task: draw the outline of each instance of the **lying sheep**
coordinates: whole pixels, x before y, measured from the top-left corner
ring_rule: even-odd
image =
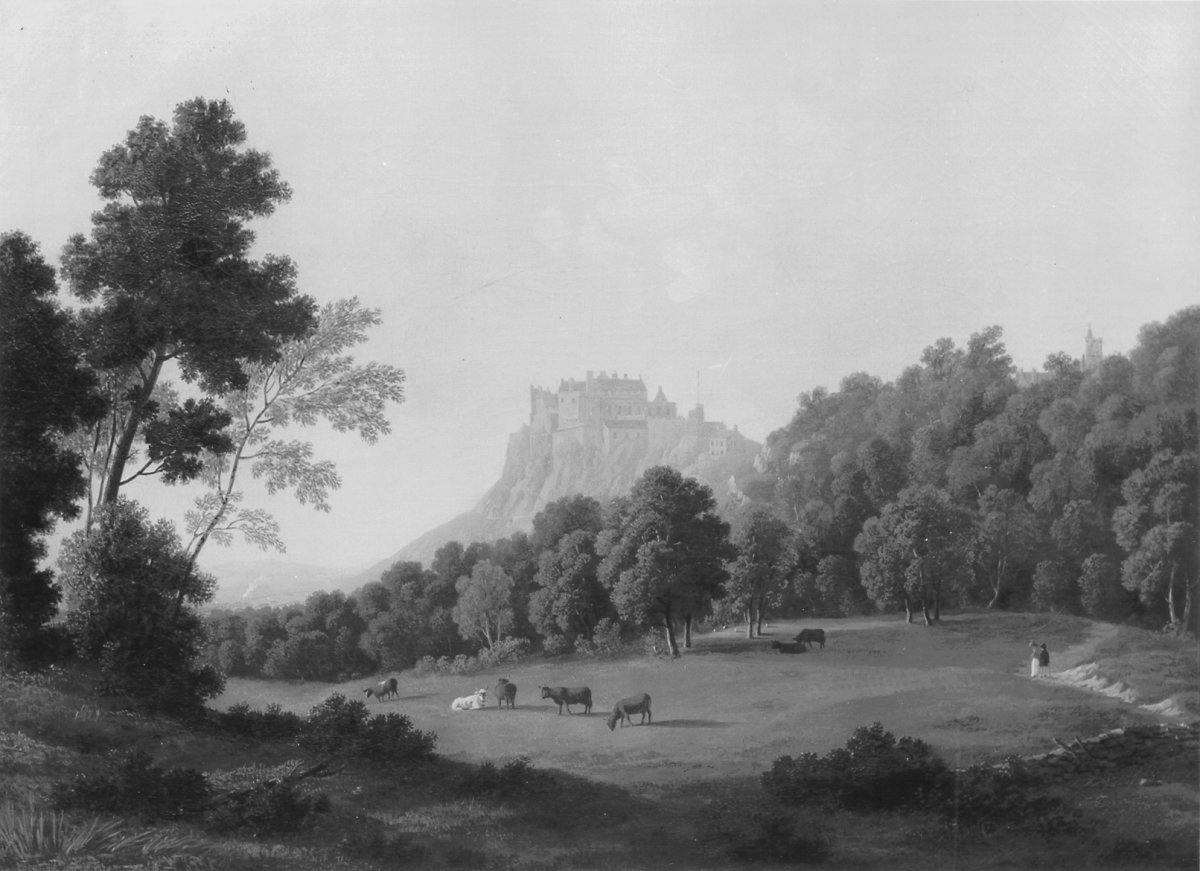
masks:
[[[514,708],[517,688],[515,684],[504,678],[500,678],[494,688],[493,693],[496,696],[498,708],[502,708],[507,700],[509,709]]]
[[[626,724],[633,726],[631,715],[636,714],[642,714],[641,724],[652,723],[651,704],[651,696],[645,692],[622,699],[616,703],[606,723],[611,732],[619,720],[623,729]]]
[[[570,705],[575,704],[580,704],[584,706],[584,714],[589,714],[592,707],[592,695],[589,687],[555,687],[541,686],[541,699],[550,698],[558,705],[558,715],[561,715],[564,704],[569,715],[571,714]]]
[[[778,641],[772,641],[771,645],[778,653],[785,654],[798,654],[806,651],[805,645],[800,643],[782,643]]]
[[[451,711],[462,711],[479,710],[485,707],[487,691],[481,688],[475,691],[472,695],[458,698],[453,701],[451,705]]]
[[[825,634],[823,629],[816,628],[814,629],[803,629],[795,636],[794,640],[801,644],[809,644],[818,643],[822,649],[825,647]]]
[[[397,678],[392,677],[382,681],[372,688],[367,688],[363,690],[368,699],[373,696],[382,701],[386,697],[391,696],[398,697],[398,683]]]

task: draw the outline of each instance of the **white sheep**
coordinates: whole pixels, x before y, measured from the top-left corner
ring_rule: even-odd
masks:
[[[485,707],[487,692],[484,688],[479,688],[471,695],[457,698],[451,703],[451,711],[462,711],[479,710]]]

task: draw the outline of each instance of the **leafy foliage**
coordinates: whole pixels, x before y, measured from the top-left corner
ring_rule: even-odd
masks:
[[[189,608],[210,600],[216,583],[211,577],[196,572],[184,553],[172,525],[164,520],[151,524],[146,509],[123,498],[102,510],[93,533],[78,532],[65,542],[59,564],[66,595],[68,628],[80,655],[98,661],[105,679],[118,691],[134,696],[153,706],[171,710],[190,708],[219,693],[224,685],[218,673],[199,662],[204,636],[202,620]]]
[[[364,309],[356,297],[324,305],[311,332],[283,344],[276,358],[247,364],[245,386],[222,395],[223,413],[233,425],[228,447],[212,450],[204,465],[204,481],[209,489],[195,500],[194,508],[187,516],[190,555],[194,559],[209,540],[228,545],[236,532],[262,549],[284,549],[274,519],[266,511],[241,507],[244,497],[237,485],[243,463],[249,466],[252,477],[263,479],[269,494],[289,490],[301,504],[310,504],[322,511],[329,511],[328,495],[341,484],[334,462],[314,459],[312,443],[271,437],[293,426],[312,426],[324,420],[338,432],[356,432],[370,445],[391,431],[384,415],[388,402],[402,403],[405,375],[400,369],[377,363],[357,364],[346,350],[365,341],[368,329],[381,323],[378,309]]]
[[[108,773],[96,775],[79,773],[69,782],[55,784],[52,801],[57,809],[79,809],[141,815],[151,819],[177,819],[199,810],[211,793],[203,773],[193,769],[164,769],[154,764],[149,754],[140,747],[127,751],[115,751],[108,757]]]
[[[5,233],[0,236],[0,409],[0,571],[0,649],[13,648],[27,653],[36,631],[53,615],[59,596],[50,572],[38,567],[47,550],[39,538],[51,530],[56,518],[73,518],[79,515],[78,499],[85,494],[80,455],[63,447],[60,439],[78,426],[99,417],[102,407],[95,377],[80,364],[75,320],[55,302],[56,286],[53,269],[45,263],[35,243],[23,233]]]
[[[366,705],[361,700],[349,700],[340,693],[335,693],[312,709],[306,720],[299,740],[300,746],[311,752],[329,756],[367,760],[376,765],[393,766],[431,758],[436,745],[436,734],[415,729],[408,717],[394,713],[370,716]]]

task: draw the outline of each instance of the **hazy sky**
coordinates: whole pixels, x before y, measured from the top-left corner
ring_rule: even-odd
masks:
[[[940,336],[963,344],[974,331],[999,323],[1016,364],[1037,369],[1050,351],[1080,354],[1089,324],[1109,353],[1130,350],[1140,326],[1200,301],[1200,7],[1193,4],[829,4],[769,2],[347,2],[65,3],[0,0],[0,229],[30,233],[53,264],[70,233],[85,232],[100,201],[87,179],[99,156],[147,113],[164,119],[185,98],[228,98],[257,149],[268,151],[296,195],[257,228],[260,252],[284,253],[298,262],[303,290],[321,301],[354,295],[383,312],[384,324],[358,356],[398,365],[408,373],[408,400],[391,414],[394,434],[369,448],[353,437],[316,433],[323,455],[336,457],[345,483],[325,516],[278,497],[255,496],[281,520],[291,560],[361,568],[473,504],[501,473],[507,436],[528,419],[528,388],[602,369],[640,376],[686,409],[700,397],[709,413],[759,440],[789,420],[798,394],[862,369],[890,380]],[[179,521],[187,502],[183,492],[140,482],[127,493]],[[210,549],[207,563],[260,556],[252,548]]]

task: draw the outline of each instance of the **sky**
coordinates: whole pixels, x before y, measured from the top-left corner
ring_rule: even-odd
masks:
[[[530,385],[552,387],[593,370],[640,376],[685,410],[695,404],[758,441],[788,422],[800,394],[862,370],[890,381],[941,336],[958,343],[995,323],[1019,368],[1037,369],[1051,352],[1081,355],[1089,327],[1111,354],[1130,351],[1140,327],[1200,301],[1200,6],[1192,4],[673,2],[526,2],[267,0],[193,3],[0,1],[0,231],[26,231],[54,265],[69,235],[87,230],[100,201],[88,178],[98,159],[146,114],[168,120],[176,104],[196,96],[228,99],[255,149],[268,152],[295,195],[271,217],[255,222],[257,254],[288,254],[299,266],[301,290],[322,302],[355,295],[384,319],[355,356],[399,366],[407,373],[406,401],[389,414],[393,432],[374,445],[323,430],[295,432],[337,463],[344,482],[327,515],[248,487],[248,500],[275,513],[292,561],[352,569],[369,565],[471,506],[500,477],[508,436],[528,420]],[[180,523],[193,492],[138,481],[125,492]],[[237,546],[207,551],[203,562],[281,559]]]

